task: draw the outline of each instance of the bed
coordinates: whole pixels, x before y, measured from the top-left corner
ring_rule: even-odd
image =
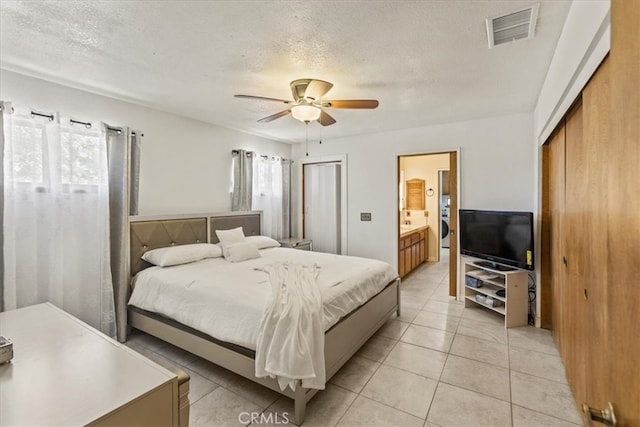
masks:
[[[204,327],[187,316],[180,317],[181,309],[171,313],[171,304],[165,304],[163,313],[162,308],[154,307],[147,309],[129,305],[128,316],[129,325],[197,355],[233,372],[278,392],[294,400],[294,422],[299,425],[303,423],[306,404],[318,390],[302,387],[299,382],[293,392],[289,387],[282,392],[277,381],[271,378],[259,378],[255,376],[255,348],[251,347],[252,331],[242,334],[228,334]],[[261,212],[234,212],[229,213],[206,215],[188,215],[153,217],[130,217],[130,271],[132,278],[138,274],[137,282],[141,284],[143,278],[152,283],[156,280],[152,274],[203,274],[202,271],[220,271],[220,277],[235,273],[239,266],[222,259],[207,260],[171,270],[154,272],[151,265],[140,258],[146,251],[169,246],[197,243],[218,243],[215,231],[243,227],[245,236],[260,235],[261,227]],[[325,305],[325,322],[329,322],[324,337],[325,378],[327,382],[375,332],[395,313],[400,314],[400,279],[394,274],[374,278],[364,287],[354,282],[351,293],[359,299],[358,305],[353,307],[337,304],[329,308]],[[353,261],[354,270],[359,271],[359,259],[343,257],[333,262],[324,254],[312,254],[292,249],[272,248],[261,250],[261,259],[241,262],[251,269],[283,257],[294,262],[308,263],[314,255],[327,272],[342,269],[338,264]],[[213,323],[223,323],[227,314],[224,306],[220,306]],[[242,312],[243,308],[235,307],[230,303],[228,310]],[[255,318],[257,314],[247,309],[246,316]],[[364,295],[362,289],[367,289],[368,295]],[[376,279],[379,283],[372,285]]]

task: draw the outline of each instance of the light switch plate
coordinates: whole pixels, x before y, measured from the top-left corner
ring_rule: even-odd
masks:
[[[371,221],[371,213],[361,213],[361,221]]]

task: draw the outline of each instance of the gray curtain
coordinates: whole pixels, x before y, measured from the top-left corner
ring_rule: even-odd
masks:
[[[247,211],[251,210],[252,204],[253,161],[254,153],[243,150],[234,150],[232,153],[233,185],[231,207],[231,211]]]
[[[109,130],[107,138],[109,169],[109,192],[111,268],[114,291],[117,333],[117,339],[121,342],[125,342],[127,338],[127,303],[129,295],[130,270],[129,257],[129,215],[137,215],[138,199],[139,163],[141,140],[142,133],[138,132],[131,132],[127,127],[120,130]]]
[[[285,238],[291,237],[291,208],[290,204],[291,182],[291,167],[292,161],[287,159],[282,159],[282,172],[283,194],[283,210],[282,208],[283,216],[282,220],[283,222],[283,232]]]
[[[131,132],[131,146],[130,153],[131,157],[130,164],[130,180],[129,203],[129,215],[138,215],[139,184],[140,162],[140,158],[141,142],[143,135],[140,131],[136,132]]]
[[[0,262],[0,312],[4,310],[4,114],[12,112],[10,103],[0,101],[0,185]]]

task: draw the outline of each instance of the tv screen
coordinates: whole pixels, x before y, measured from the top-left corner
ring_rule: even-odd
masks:
[[[518,212],[496,211],[470,210],[461,209],[459,213],[460,231],[460,246],[462,254],[485,259],[493,262],[523,269],[534,270],[533,249],[533,215],[529,212]]]

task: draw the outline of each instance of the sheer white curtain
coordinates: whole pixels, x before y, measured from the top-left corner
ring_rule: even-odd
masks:
[[[252,210],[263,210],[262,234],[269,236],[275,239],[286,238],[290,236],[289,214],[290,178],[290,161],[282,158],[256,155],[253,162]]]
[[[4,234],[4,309],[7,310],[49,301],[110,336],[115,334],[114,300],[110,268],[109,239],[109,206],[106,131],[104,124],[94,123],[90,129],[81,124],[72,124],[68,118],[38,116],[17,108],[13,114],[6,105],[3,112],[4,128],[4,172],[3,176],[4,206],[3,230]]]

